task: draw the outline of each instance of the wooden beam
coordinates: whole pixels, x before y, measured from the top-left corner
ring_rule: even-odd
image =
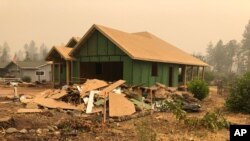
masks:
[[[191,82],[193,80],[194,72],[194,67],[192,65],[191,70]]]
[[[202,80],[204,80],[205,71],[205,67],[203,65],[202,70]]]
[[[54,77],[55,73],[55,64],[53,60],[52,67],[52,75],[51,73],[52,77],[53,88],[55,88],[55,75]]]
[[[183,71],[183,85],[186,85],[187,77],[186,78],[187,74],[186,75],[187,71],[187,66],[185,64],[182,71]]]
[[[70,77],[69,70],[70,72],[69,68],[70,64],[69,66],[69,61],[66,61],[66,84],[69,85]]]
[[[71,84],[75,83],[73,81],[73,61],[71,59],[71,65],[70,74],[70,78],[71,76],[70,81],[73,83]]]
[[[197,79],[199,79],[199,66],[197,66]]]
[[[59,67],[58,72],[59,79],[58,77],[59,84],[61,84],[61,64],[58,64],[58,69]]]
[[[78,69],[78,76],[76,77],[80,78],[80,61],[77,61]],[[80,83],[80,79],[78,79],[78,83]]]

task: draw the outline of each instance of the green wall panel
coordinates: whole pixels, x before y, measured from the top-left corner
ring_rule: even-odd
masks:
[[[120,56],[110,56],[110,61],[121,61]]]
[[[73,61],[73,71],[72,69],[73,74],[71,75],[75,78],[72,79],[74,83],[77,83],[78,81],[77,77],[78,78],[79,77],[78,74],[78,68],[79,70],[78,66],[78,62],[77,61]]]
[[[123,79],[125,79],[128,84],[131,84],[132,82],[132,61],[129,57],[125,56],[120,59],[123,61]]]
[[[98,45],[97,43],[98,47],[98,55],[107,55],[108,53],[108,39],[100,33],[98,31]]]
[[[90,37],[87,41],[87,49],[88,53],[87,51],[88,55],[97,55],[97,32],[94,32],[92,36],[90,36]]]
[[[90,58],[90,62],[99,62],[99,57],[97,56],[90,56],[92,57],[88,57]]]
[[[100,56],[99,58],[100,62],[108,62],[109,60],[109,56]]]

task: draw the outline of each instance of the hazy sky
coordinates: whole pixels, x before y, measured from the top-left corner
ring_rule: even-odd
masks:
[[[220,39],[226,42],[231,39],[237,39],[239,42],[242,38],[242,34],[246,25],[250,19],[250,0],[0,0],[0,44],[7,40],[12,52],[17,50],[23,48],[24,44],[34,40],[39,45],[44,42],[49,47],[67,42],[73,36],[83,36],[92,24],[96,23],[129,32],[148,31],[184,50],[190,53],[197,52],[205,52],[207,46],[210,41],[214,42]]]

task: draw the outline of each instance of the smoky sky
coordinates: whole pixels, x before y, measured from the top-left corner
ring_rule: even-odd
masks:
[[[221,39],[226,42],[232,39],[241,40],[244,29],[250,18],[250,0],[0,0],[0,45],[5,41],[8,42],[12,53],[23,48],[24,44],[34,40],[38,47],[41,43],[45,43],[49,47],[64,44],[73,36],[78,36],[82,37],[92,24],[99,24],[128,32],[132,32],[147,31],[152,33],[166,41],[189,53],[205,52],[209,41],[215,42]]]

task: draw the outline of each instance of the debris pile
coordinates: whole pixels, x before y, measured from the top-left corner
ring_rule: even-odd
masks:
[[[109,83],[102,80],[94,79],[88,79],[85,83],[81,85],[63,86],[62,89],[54,89],[56,90],[49,89],[33,97],[26,95],[20,96],[20,101],[26,105],[26,107],[18,110],[17,113],[30,113],[43,112],[43,109],[53,109],[74,110],[79,111],[87,114],[100,113],[104,116],[104,122],[105,122],[107,115],[114,118],[119,117],[129,116],[139,112],[137,111],[156,111],[161,105],[161,101],[168,99],[179,102],[183,105],[183,109],[189,111],[196,112],[200,110],[199,100],[195,99],[187,92],[183,92],[177,91],[177,88],[166,87],[165,85],[158,83],[150,87],[142,87],[143,84],[132,86],[127,86],[124,80],[119,80],[113,83]]]

